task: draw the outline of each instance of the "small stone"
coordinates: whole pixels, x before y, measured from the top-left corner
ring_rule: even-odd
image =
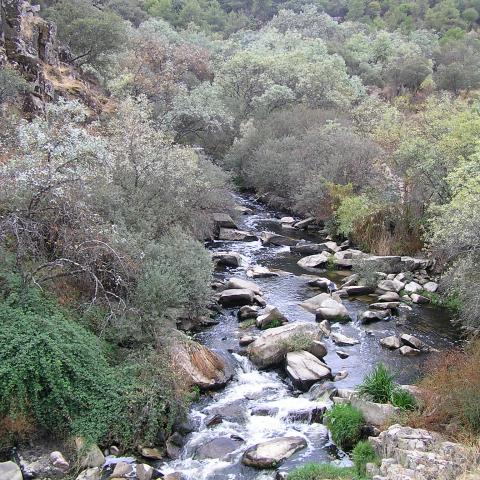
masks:
[[[162,453],[159,449],[152,447],[140,447],[139,450],[140,453],[143,457],[154,460],[160,460],[164,457],[163,452]]]
[[[336,354],[342,359],[345,359],[349,357],[349,354],[346,352],[342,350],[336,350]]]
[[[418,304],[426,304],[430,303],[430,299],[424,296],[414,293],[411,294],[411,299],[413,303]]]
[[[421,352],[420,350],[404,345],[399,350],[402,356],[415,356],[420,354]]]
[[[11,461],[9,461],[0,463],[0,480],[23,480],[22,472],[17,464]]]
[[[75,444],[77,449],[81,454],[80,463],[81,467],[86,468],[102,467],[105,462],[105,457],[102,452],[96,444],[86,446],[84,438],[78,437],[75,440]]]
[[[116,478],[127,478],[131,476],[133,472],[133,466],[130,464],[126,462],[121,461],[116,464],[112,473],[111,477]]]
[[[53,466],[54,466],[64,472],[69,471],[67,470],[71,467],[67,461],[64,457],[61,452],[57,451],[55,451],[50,454],[50,460]]]
[[[138,479],[139,480],[149,480],[152,478],[154,469],[149,465],[145,464],[137,464],[136,467],[136,475]]]
[[[350,337],[348,337],[340,333],[332,333],[331,337],[334,343],[338,345],[345,346],[352,346],[360,343],[359,340],[354,339]]]
[[[331,326],[329,321],[327,320],[323,320],[319,323],[319,327],[323,334],[328,337],[331,333]]]
[[[378,301],[381,302],[396,302],[400,300],[400,297],[398,293],[396,292],[386,292],[378,298]]]
[[[100,468],[96,467],[94,468],[90,468],[83,471],[77,476],[76,480],[100,480],[101,475],[101,471]],[[12,480],[14,479],[10,479],[8,480]]]
[[[439,286],[438,283],[430,281],[423,285],[424,290],[433,293],[437,291]]]
[[[416,349],[420,350],[425,347],[425,343],[423,341],[416,337],[412,335],[408,334],[402,334],[400,337],[401,342],[405,345]]]
[[[390,336],[383,338],[380,340],[380,344],[385,347],[389,349],[397,349],[401,347],[401,343],[399,338],[396,336]]]
[[[322,342],[318,341],[313,341],[308,351],[317,358],[322,359],[326,356],[328,352],[326,347]]]
[[[334,377],[333,380],[335,382],[345,379],[348,375],[348,371],[346,370],[342,370],[338,372],[337,372]]]
[[[113,445],[112,445],[109,450],[110,450],[110,454],[114,456],[118,456],[120,454],[120,450],[117,446]]]
[[[242,346],[247,346],[255,341],[255,337],[248,335],[244,336],[242,336],[239,340],[239,345]]]
[[[410,282],[406,284],[404,288],[405,292],[410,293],[416,293],[424,289],[422,287],[419,283],[415,282]]]

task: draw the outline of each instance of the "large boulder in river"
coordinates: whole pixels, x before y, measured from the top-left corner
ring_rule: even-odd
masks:
[[[330,254],[326,254],[325,252],[320,254],[312,255],[300,259],[297,263],[300,267],[307,269],[312,268],[321,268],[326,267]]]
[[[233,438],[224,436],[215,438],[214,438],[203,443],[197,447],[195,454],[195,459],[226,459],[230,453],[236,450],[242,445],[243,441],[238,438]]]
[[[236,268],[240,266],[242,262],[242,258],[241,255],[235,252],[212,252],[212,259],[216,265],[232,267]]]
[[[278,308],[268,304],[263,313],[257,317],[256,322],[256,326],[261,329],[271,328],[271,327],[283,325],[288,323],[288,319],[280,312]]]
[[[317,321],[327,320],[338,321],[350,320],[350,316],[346,307],[343,305],[339,296],[335,294],[330,295],[326,293],[322,293],[299,304],[300,306],[310,312],[315,314]]]
[[[264,332],[252,343],[248,346],[247,353],[250,360],[260,368],[265,368],[281,364],[288,352],[297,349],[299,344],[300,349],[308,349],[315,340],[321,339],[322,335],[320,329],[317,324],[305,322],[297,322],[278,327],[269,329]]]
[[[169,346],[169,353],[173,364],[179,372],[179,376],[187,388],[195,385],[204,390],[220,388],[226,384],[233,376],[233,368],[226,358],[202,345],[193,341],[186,336],[176,331]]]
[[[261,295],[262,293],[260,288],[258,285],[251,281],[235,277],[231,277],[227,282],[227,289],[244,289],[251,290],[254,294]]]
[[[406,256],[371,256],[365,259],[365,262],[377,271],[383,272],[389,274],[395,274],[407,271],[412,271],[429,267],[432,263],[428,260],[424,259],[418,259]]]
[[[405,285],[404,283],[400,281],[395,279],[389,280],[385,280],[379,281],[378,288],[386,292],[393,292],[397,293],[403,289]]]
[[[263,245],[287,246],[293,246],[297,244],[297,240],[274,233],[273,232],[263,231],[260,235],[260,239]]]
[[[246,450],[242,458],[242,461],[245,465],[261,469],[270,468],[275,468],[299,450],[305,448],[307,444],[306,440],[302,437],[279,437],[258,444],[250,447]]]
[[[218,236],[218,240],[229,241],[256,241],[257,237],[253,234],[249,233],[250,232],[235,229],[225,228],[220,228]]]
[[[364,324],[383,320],[391,316],[391,311],[389,310],[367,310],[361,314],[360,317],[360,322]]]
[[[329,367],[309,352],[305,351],[298,351],[296,352],[289,352],[286,356],[286,370],[295,387],[306,392],[314,383],[331,378],[331,371]]]
[[[252,290],[248,289],[227,289],[220,293],[218,300],[221,305],[225,307],[234,307],[246,305],[250,305],[254,303],[254,298],[255,294]]]
[[[323,252],[330,252],[331,250],[327,244],[331,242],[317,244],[304,241],[300,241],[295,245],[290,248],[291,252],[300,254],[305,255],[314,255],[319,254]]]

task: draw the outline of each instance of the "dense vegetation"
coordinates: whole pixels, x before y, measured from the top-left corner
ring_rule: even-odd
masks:
[[[200,242],[212,235],[211,213],[230,210],[229,175],[242,187],[256,191],[267,202],[322,221],[334,237],[349,238],[362,249],[380,254],[411,254],[426,248],[444,274],[440,292],[457,304],[461,323],[471,332],[479,331],[480,257],[480,106],[478,102],[480,75],[479,1],[473,0],[416,1],[314,0],[41,0],[42,15],[56,23],[60,40],[71,52],[64,58],[108,98],[101,111],[93,109],[88,97],[72,94],[46,106],[44,113],[26,122],[20,112],[20,97],[31,88],[14,67],[0,70],[0,250],[5,266],[0,276],[2,344],[18,345],[32,383],[21,386],[15,369],[17,348],[2,349],[0,377],[8,387],[0,393],[0,411],[7,436],[36,427],[64,434],[66,430],[105,440],[109,434],[128,446],[168,431],[176,406],[189,392],[179,392],[165,357],[169,333],[179,318],[204,315],[210,292],[211,261]],[[141,410],[146,404],[159,407],[138,431],[112,428],[113,412]],[[406,406],[412,400],[396,389],[377,393],[372,383],[366,392]],[[84,422],[83,411],[96,408],[110,412],[96,429]],[[42,359],[30,354],[41,346],[25,341],[29,332],[41,329]],[[46,393],[44,386],[53,379],[61,394]],[[114,382],[117,372],[128,370],[128,383]],[[343,409],[349,427],[362,421]],[[477,419],[467,412],[463,422],[476,425]],[[58,412],[58,417],[45,415],[49,405]],[[69,367],[65,372],[55,364],[61,360]],[[168,410],[167,423],[159,418]]]

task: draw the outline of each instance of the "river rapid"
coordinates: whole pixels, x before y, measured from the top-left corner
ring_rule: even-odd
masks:
[[[197,334],[195,339],[210,348],[233,356],[237,367],[234,377],[223,390],[206,395],[190,409],[190,419],[195,431],[188,435],[180,458],[159,466],[163,473],[180,472],[185,480],[198,480],[275,479],[278,471],[287,472],[295,466],[310,462],[333,462],[337,464],[350,465],[349,457],[337,449],[330,440],[328,429],[320,423],[311,423],[312,411],[321,406],[294,388],[283,370],[259,371],[241,352],[238,341],[239,336],[250,332],[258,336],[256,326],[246,330],[240,329],[236,309],[224,309],[218,318],[219,323]],[[404,333],[413,334],[429,345],[440,350],[451,347],[460,341],[458,331],[450,323],[448,313],[435,307],[416,306],[401,323],[395,319],[362,325],[356,319],[374,299],[368,296],[342,299],[353,320],[347,323],[332,324],[332,330],[360,340],[358,345],[338,348],[328,337],[323,340],[329,352],[324,360],[334,373],[346,369],[348,376],[335,384],[340,388],[356,387],[377,362],[383,362],[396,373],[398,383],[412,384],[421,374],[430,355],[424,354],[417,357],[405,357],[381,347],[379,340],[386,336]],[[253,280],[259,285],[268,304],[276,306],[291,322],[302,321],[315,322],[315,317],[297,304],[321,292],[307,285],[309,273],[297,265],[300,256],[290,252],[289,247],[262,246],[261,242],[232,242],[216,241],[211,248],[226,251],[235,251],[243,256],[242,266],[217,273],[217,278],[222,280],[232,276],[246,278],[247,266],[260,265],[286,272],[278,277],[260,278]],[[278,470],[261,471],[241,464],[241,456],[247,447],[280,436],[303,436],[307,442],[307,448],[301,450],[281,465]],[[316,242],[324,241],[316,232],[283,229],[278,219],[282,215],[271,210],[247,196],[237,196],[237,203],[252,209],[254,213],[238,218],[238,227],[258,235],[263,231],[271,231],[291,237]],[[238,442],[238,448],[220,458],[199,458],[198,449],[217,437],[227,437]],[[327,272],[319,270],[318,275],[337,281],[352,272]],[[221,414],[224,419],[220,424],[208,426],[210,420],[214,414]],[[350,355],[343,360],[336,354],[336,349],[345,351]]]

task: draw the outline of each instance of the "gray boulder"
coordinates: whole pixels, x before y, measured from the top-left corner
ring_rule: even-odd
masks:
[[[302,241],[295,245],[290,247],[290,251],[294,253],[298,253],[304,255],[314,255],[319,254],[323,252],[331,252],[330,248],[324,243],[319,244]]]
[[[20,469],[18,465],[10,460],[6,462],[0,463],[0,480],[24,480]]]
[[[306,447],[308,442],[302,437],[281,437],[269,440],[250,447],[245,452],[242,458],[242,463],[248,466],[262,469],[269,468],[275,468],[298,451]]]
[[[225,228],[220,228],[218,236],[218,240],[229,241],[256,241],[257,237],[249,232],[235,229]]]
[[[338,345],[343,346],[352,346],[360,343],[359,340],[354,339],[350,337],[344,335],[340,333],[332,333],[331,336],[333,342]]]
[[[233,252],[213,252],[212,255],[212,259],[216,265],[218,265],[236,268],[240,266],[242,262],[242,258],[240,254]]]
[[[387,292],[395,292],[397,293],[403,289],[405,285],[404,283],[399,281],[400,280],[393,279],[395,280],[383,280],[379,282],[378,287],[382,290],[383,290]]]
[[[294,239],[273,233],[274,232],[263,231],[260,235],[260,239],[263,245],[287,246],[295,246],[298,241]]]
[[[369,308],[375,310],[394,310],[399,308],[401,302],[397,302],[393,301],[391,302],[382,302],[374,303],[369,305]]]
[[[416,337],[412,335],[408,334],[402,334],[400,337],[401,342],[405,345],[420,350],[426,347],[425,343],[423,341]]]
[[[277,327],[278,326],[288,323],[288,319],[278,310],[278,308],[271,305],[267,305],[265,312],[258,316],[256,320],[256,324],[259,329],[264,329],[273,322],[278,323]]]
[[[227,289],[220,293],[218,301],[222,306],[227,307],[233,307],[246,305],[250,305],[254,303],[254,292],[248,289]]]
[[[328,352],[326,346],[321,341],[315,340],[317,341],[313,341],[308,351],[317,358],[322,359],[326,356]]]
[[[389,291],[379,296],[378,301],[381,302],[396,302],[400,300],[400,296],[397,292],[391,291]]]
[[[279,276],[279,273],[272,271],[266,267],[265,267],[257,265],[248,269],[246,273],[248,277],[253,278],[263,278],[274,277]]]
[[[427,297],[414,293],[413,292],[410,296],[412,302],[416,304],[426,304],[430,303],[430,299]]]
[[[260,307],[257,306],[245,305],[239,309],[237,316],[239,321],[243,321],[252,318],[257,318],[259,314]]]
[[[380,340],[380,344],[385,347],[392,350],[397,349],[401,347],[401,343],[400,339],[396,336],[387,336],[389,337],[385,337]]]
[[[363,312],[360,317],[360,322],[365,324],[377,321],[385,320],[387,318],[391,316],[391,314],[390,310],[368,310],[364,312]]]
[[[301,267],[306,269],[313,268],[321,268],[326,266],[329,257],[324,253],[319,254],[311,255],[298,260],[297,264]]]
[[[347,292],[348,296],[366,295],[367,294],[373,293],[374,289],[370,287],[366,286],[358,285],[353,285],[351,286],[343,286],[342,289],[343,290]]]
[[[227,281],[227,289],[246,289],[252,291],[254,294],[261,295],[262,293],[258,285],[251,281],[239,278],[233,277]]]
[[[416,356],[420,354],[422,352],[418,349],[416,349],[409,346],[403,345],[405,346],[400,347],[399,352],[400,350],[401,355],[406,356]]]
[[[438,283],[431,281],[429,281],[423,285],[424,290],[433,293],[437,291],[439,286]]]
[[[230,215],[222,213],[215,213],[212,215],[215,228],[218,230],[221,228],[237,229],[238,228],[236,224],[233,220]]]
[[[300,351],[296,352],[291,352],[286,354],[286,370],[294,385],[301,390],[306,391],[315,383],[327,379],[331,379],[331,371],[329,367],[312,354],[306,351]]]
[[[302,349],[308,349],[315,340],[321,339],[322,335],[320,329],[317,324],[306,322],[297,322],[266,330],[252,343],[247,347],[247,354],[250,360],[256,365],[261,368],[265,368],[281,364],[287,353],[300,344]]]
[[[315,222],[315,218],[314,217],[310,217],[295,223],[293,226],[297,229],[305,229],[310,225]]]
[[[422,285],[421,285],[418,283],[413,281],[408,283],[407,283],[404,288],[405,292],[409,293],[407,294],[416,293],[422,291],[423,289]]]
[[[197,447],[195,454],[195,458],[200,460],[205,459],[226,459],[228,455],[239,448],[244,443],[240,439],[223,436],[225,437],[220,437],[209,440]]]

